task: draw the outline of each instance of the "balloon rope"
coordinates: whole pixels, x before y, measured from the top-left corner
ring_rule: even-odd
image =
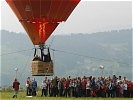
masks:
[[[40,1],[40,19],[41,17],[41,0]]]
[[[60,3],[57,11],[54,17],[55,20],[57,16],[61,6],[61,3]],[[62,1],[63,3],[63,0]]]
[[[33,47],[32,49],[28,49],[22,50],[11,52],[1,54],[0,56],[3,56],[16,53],[23,52],[35,49]]]
[[[52,49],[51,47],[51,50],[53,50],[57,52],[60,52],[74,55],[88,58],[93,59],[95,59],[99,61],[102,60],[108,62],[114,62],[114,60],[106,59],[94,57],[86,55],[83,55],[78,53],[72,52],[62,50]],[[123,62],[117,61],[116,62],[118,63],[128,65],[130,66],[131,64]]]
[[[52,4],[52,0],[51,1],[50,8],[48,14],[47,13],[47,18],[49,18],[50,13]]]
[[[22,73],[20,73],[20,80],[25,73],[23,72],[26,72],[25,69],[26,71],[28,66],[29,68],[28,64],[31,59],[30,59],[32,55],[32,52],[31,52],[26,61],[25,65],[23,66]]]
[[[34,19],[34,16],[32,6],[30,0],[29,0],[30,8],[31,6],[32,15],[32,19]]]

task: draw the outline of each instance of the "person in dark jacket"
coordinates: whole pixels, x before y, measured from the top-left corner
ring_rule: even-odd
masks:
[[[52,89],[53,93],[53,96],[56,97],[58,93],[58,86],[57,88],[58,84],[57,76],[53,78],[55,79],[52,80],[52,85],[53,91]]]
[[[32,82],[32,95],[35,96],[36,96],[37,83],[37,80],[36,82],[35,77]]]
[[[31,96],[32,92],[32,84],[30,83],[32,83],[30,79],[30,77],[28,77],[26,83],[26,96]]]
[[[13,98],[17,97],[15,98],[17,98],[18,90],[19,90],[19,86],[20,84],[16,78],[15,79],[13,83],[14,93]]]

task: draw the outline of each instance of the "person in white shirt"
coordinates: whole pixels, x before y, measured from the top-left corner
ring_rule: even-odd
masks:
[[[90,97],[91,86],[91,82],[90,82],[89,78],[87,78],[86,91],[86,96],[89,97]]]
[[[40,96],[44,96],[43,95],[47,96],[47,84],[45,79],[42,83],[41,87],[42,89],[42,95]]]
[[[128,85],[127,86],[127,81],[124,81],[123,84],[124,89],[123,87],[124,91],[123,96],[126,97],[127,97],[127,91],[128,93],[127,89]]]

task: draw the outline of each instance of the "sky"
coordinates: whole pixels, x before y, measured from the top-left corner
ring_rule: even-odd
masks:
[[[61,34],[80,33],[92,33],[104,31],[117,30],[124,29],[128,29],[132,28],[132,1],[94,1],[96,0],[92,1],[82,0],[81,1],[69,17],[67,21],[60,24],[53,33],[54,34]],[[4,0],[2,0],[1,3],[1,29],[3,29],[15,32],[21,32],[26,33],[24,29],[21,25],[20,23],[13,12]]]

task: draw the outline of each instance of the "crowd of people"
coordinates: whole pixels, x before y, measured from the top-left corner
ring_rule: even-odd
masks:
[[[114,74],[112,77],[100,77],[96,78],[91,76],[87,77],[86,76],[82,77],[72,78],[70,76],[66,78],[61,78],[57,77],[57,76],[52,79],[48,79],[46,76],[45,78],[42,82],[41,87],[41,94],[40,96],[61,97],[126,97],[133,98],[133,82],[126,79],[126,77],[122,77],[120,76],[116,77]],[[30,76],[29,78],[28,76],[26,84],[27,90],[27,96],[36,96],[37,94],[37,81],[33,80],[30,80]]]

